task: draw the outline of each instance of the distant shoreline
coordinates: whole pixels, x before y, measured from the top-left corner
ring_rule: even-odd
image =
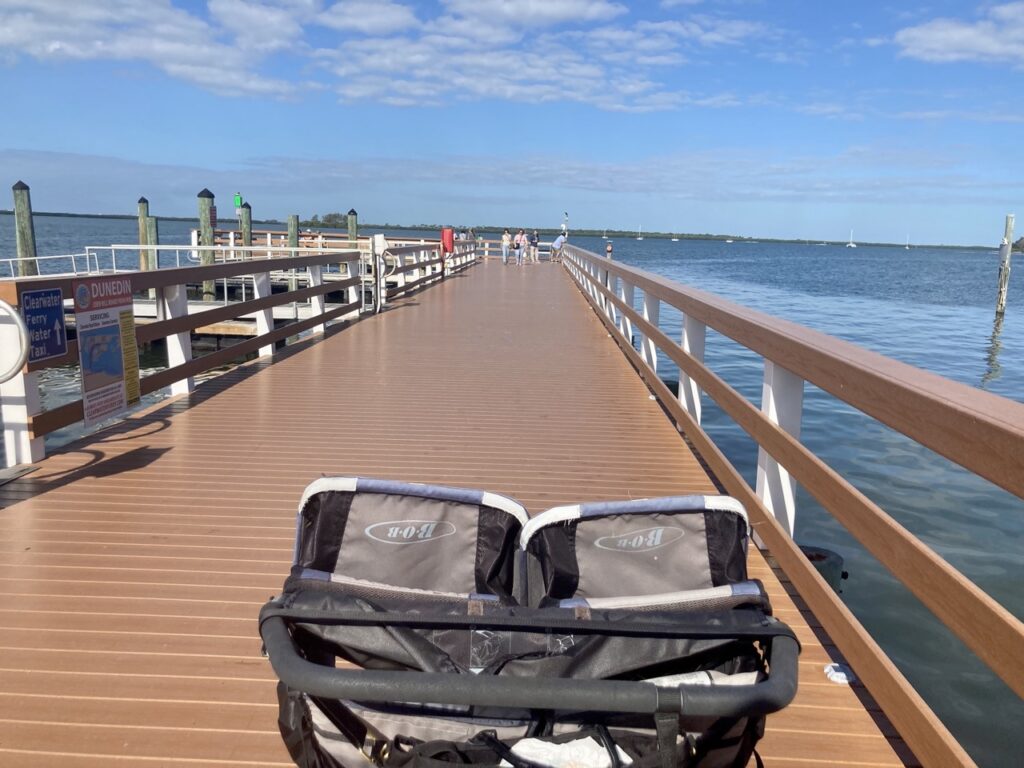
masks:
[[[669,239],[712,241],[743,243],[769,243],[844,246],[847,241],[841,241],[747,237],[736,235],[652,232],[644,232],[644,239]],[[129,214],[102,214],[55,212],[34,212],[33,217],[84,218],[93,219],[136,220],[138,216]],[[406,231],[441,230],[441,225],[430,224],[412,225],[360,223],[360,229],[384,229]],[[633,231],[610,230],[573,229],[570,233],[579,236],[600,237],[606,234],[610,240],[635,238]],[[998,246],[984,245],[933,244],[918,244],[910,248],[921,248],[983,250],[993,250]],[[866,242],[857,242],[860,246],[893,247],[904,248],[904,243]],[[157,216],[157,220],[198,222],[196,217]],[[505,228],[500,226],[475,226],[475,230],[481,232],[500,232]],[[253,220],[252,224],[282,224],[286,223],[276,219]],[[556,228],[538,228],[538,233],[544,235],[554,235],[561,231]],[[0,215],[14,215],[12,210],[0,209]],[[301,227],[313,226],[311,222],[302,222]],[[236,222],[232,217],[223,222]]]

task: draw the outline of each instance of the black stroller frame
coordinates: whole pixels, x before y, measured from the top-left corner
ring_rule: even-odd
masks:
[[[511,499],[475,491],[353,478],[323,478],[310,485],[300,506],[295,563],[283,593],[260,611],[260,631],[279,684],[280,729],[294,761],[305,768],[367,765],[537,765],[744,766],[763,732],[765,715],[784,708],[795,695],[799,646],[790,628],[773,618],[762,585],[745,577],[747,526],[741,505],[724,497],[690,496],[556,508],[532,519]],[[472,566],[455,560],[471,551]],[[337,668],[339,659],[357,668]]]

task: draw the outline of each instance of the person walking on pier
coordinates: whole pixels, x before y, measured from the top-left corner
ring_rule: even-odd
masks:
[[[535,229],[528,237],[530,251],[529,252],[530,260],[535,263],[539,263],[539,253],[538,249],[539,237],[538,231]]]
[[[514,247],[517,266],[523,266],[524,252],[527,246],[527,238],[523,229],[519,229],[514,239]]]
[[[507,265],[508,261],[509,253],[512,241],[512,237],[508,228],[506,228],[501,238],[501,243],[502,261],[503,265]]]

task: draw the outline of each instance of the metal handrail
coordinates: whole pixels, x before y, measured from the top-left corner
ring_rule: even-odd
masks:
[[[0,383],[3,383],[15,377],[22,369],[27,361],[30,348],[30,341],[27,328],[21,315],[15,308],[5,301],[0,300],[0,309],[4,310],[9,314],[12,319],[22,343],[20,352],[14,365],[8,371],[0,371]]]

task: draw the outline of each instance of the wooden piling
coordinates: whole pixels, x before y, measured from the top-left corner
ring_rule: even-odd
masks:
[[[156,217],[147,215],[144,222],[146,236],[145,243],[150,246],[155,246],[159,245],[158,221]],[[144,265],[140,265],[142,269],[149,270],[155,270],[159,268],[159,251],[154,247],[146,249]],[[158,297],[155,287],[149,290],[149,297],[154,300]]]
[[[144,247],[150,244],[148,239],[147,220],[149,216],[149,204],[147,199],[143,196],[138,199],[138,241],[140,246],[139,253],[139,270],[149,270],[153,268],[150,262],[150,251]]]
[[[287,228],[288,247],[293,249],[298,247],[299,241],[298,231],[299,219],[298,215],[293,214],[288,217]],[[295,291],[297,288],[297,280],[293,273],[288,280],[289,291]],[[292,257],[296,256],[296,251],[289,251],[288,256]]]
[[[1000,251],[1001,261],[998,280],[998,288],[996,310],[996,315],[1002,315],[1005,310],[1011,264],[1011,254],[1012,248],[1015,216],[1007,213],[1005,221],[1004,237],[1001,244]]]
[[[145,222],[146,232],[146,245],[155,246],[159,245],[158,221],[157,217],[147,215]],[[159,268],[158,257],[158,251],[154,248],[148,248],[146,256],[146,265],[143,269],[152,270]]]
[[[246,202],[240,207],[239,221],[242,241],[241,244],[244,247],[250,247],[252,244],[252,218],[250,203]]]
[[[39,274],[36,258],[36,247],[30,195],[30,187],[20,180],[12,186],[14,205],[16,244],[16,256],[18,260],[18,277],[34,276]]]
[[[214,204],[215,195],[205,188],[198,193],[199,230],[199,246],[214,246],[214,239],[212,217],[212,208]],[[215,281],[206,279],[203,283],[202,295],[203,301],[214,301],[216,297]],[[202,265],[211,265],[215,263],[214,251],[205,249],[200,252],[200,261]]]
[[[347,218],[348,239],[352,242],[352,247],[355,249],[358,237],[358,214],[354,208],[348,211]]]

